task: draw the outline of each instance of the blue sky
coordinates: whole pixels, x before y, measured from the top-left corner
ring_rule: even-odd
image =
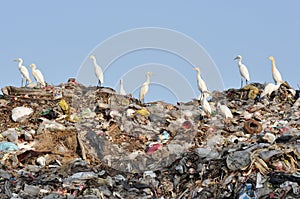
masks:
[[[70,1],[13,1],[2,1],[0,8],[1,35],[0,40],[0,66],[2,71],[0,75],[0,88],[7,85],[20,86],[21,80],[17,65],[13,60],[18,57],[24,58],[24,66],[35,62],[38,68],[43,72],[46,82],[56,84],[67,81],[68,77],[76,77],[82,64],[88,62],[87,57],[99,44],[115,34],[136,28],[151,27],[159,27],[174,30],[184,34],[193,39],[201,45],[209,55],[218,68],[223,80],[225,88],[240,88],[240,78],[236,61],[232,61],[238,54],[242,55],[244,63],[248,68],[250,74],[251,82],[273,82],[271,72],[271,62],[267,58],[270,54],[275,57],[277,67],[284,78],[296,89],[299,82],[299,64],[297,58],[300,51],[300,1],[293,0],[285,1],[250,1],[246,2],[236,1],[174,1],[169,0],[163,1]],[[168,53],[155,50],[145,50],[141,52],[134,52],[119,58],[105,74],[105,81],[104,86],[115,87],[122,74],[118,71],[121,65],[125,67],[122,73],[129,71],[142,65],[150,66],[150,63],[165,65],[179,71],[190,84],[198,95],[196,84],[196,72],[192,70],[192,66],[179,58]],[[159,86],[154,84],[149,91],[146,101],[160,100],[173,101],[170,92]],[[203,72],[203,78],[209,83],[210,74]],[[155,75],[152,80],[159,83],[161,76]],[[143,83],[145,76],[141,76],[137,84]],[[132,91],[137,98],[138,91]],[[180,71],[178,67],[185,68]],[[213,87],[208,84],[208,88]]]

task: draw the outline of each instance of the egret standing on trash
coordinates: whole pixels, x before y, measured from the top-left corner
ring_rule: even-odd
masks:
[[[33,63],[34,64],[30,64],[30,66],[32,69],[32,74],[36,81],[37,81],[38,85],[40,85],[44,87],[45,87],[45,83],[44,78],[40,70],[36,69],[36,65]]]
[[[96,57],[94,55],[90,55],[90,57],[89,58],[93,61],[95,74],[98,79],[98,86],[99,84],[101,88],[102,83],[103,85],[104,79],[103,73],[101,67],[97,64]]]
[[[242,77],[241,78],[241,88],[243,84],[243,78],[245,78],[246,82],[247,85],[249,80],[250,82],[250,78],[249,73],[247,67],[243,64],[242,63],[242,57],[243,56],[239,55],[235,58],[233,59],[236,60],[237,58],[238,62],[238,65],[240,73]]]
[[[201,100],[201,103],[202,109],[206,114],[206,115],[210,116],[211,112],[211,108],[207,100],[206,99],[205,95]]]
[[[221,114],[225,116],[226,120],[228,118],[233,118],[232,112],[230,110],[226,105],[221,105],[220,101],[219,103],[218,101],[217,106],[220,110]]]
[[[209,92],[206,85],[205,81],[201,78],[201,73],[200,68],[197,67],[196,69],[196,67],[194,68],[192,69],[197,71],[197,78],[198,88],[200,92],[201,92],[199,96],[199,97],[200,102],[203,97],[207,98],[209,93]]]
[[[21,73],[22,77],[21,86],[23,86],[24,78],[25,80],[25,86],[31,83],[32,83],[32,81],[29,76],[29,73],[26,67],[21,64],[23,64],[23,60],[20,58],[17,59],[13,61],[18,62],[18,66],[19,70]]]
[[[265,87],[263,91],[260,96],[260,98],[265,97],[263,96],[269,95],[269,97],[272,93],[273,92],[277,90],[278,90],[282,83],[276,84],[276,85],[272,83],[268,83]]]
[[[123,79],[120,79],[120,95],[126,95],[126,92],[123,86]]]
[[[153,74],[152,72],[147,72],[146,75],[146,80],[141,87],[139,95],[139,98],[140,102],[144,103],[144,100],[145,96],[147,93],[149,89],[150,79],[150,75],[154,75]]]
[[[280,73],[276,67],[275,62],[275,60],[273,56],[272,56],[267,57],[271,60],[272,64],[272,76],[275,83],[278,84],[283,83],[282,77]]]

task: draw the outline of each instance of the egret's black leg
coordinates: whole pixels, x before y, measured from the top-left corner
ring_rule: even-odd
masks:
[[[101,81],[99,79],[98,84],[100,88],[101,86]]]
[[[203,97],[203,93],[201,92],[199,99],[199,101],[201,101]]]

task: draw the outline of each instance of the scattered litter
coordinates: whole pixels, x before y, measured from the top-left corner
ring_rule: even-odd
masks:
[[[187,102],[179,102],[175,105],[160,101],[142,104],[130,95],[118,95],[112,88],[98,87],[86,87],[71,79],[66,83],[54,86],[47,86],[43,89],[28,87],[17,88],[9,86],[2,89],[3,94],[0,104],[0,133],[0,152],[1,160],[0,179],[0,198],[41,198],[45,199],[56,198],[232,198],[247,199],[270,198],[300,198],[299,188],[300,178],[299,170],[300,152],[300,108],[299,91],[292,92],[288,84],[284,84],[269,95],[259,98],[266,85],[253,83],[239,89],[230,89],[221,92],[217,91],[211,92],[208,102],[212,111],[209,117],[202,116],[201,102],[194,100]]]

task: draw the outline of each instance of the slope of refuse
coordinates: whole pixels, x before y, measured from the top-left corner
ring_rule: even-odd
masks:
[[[287,82],[269,96],[259,97],[265,85],[257,83],[250,84],[240,89],[233,89],[212,92],[209,102],[212,109],[212,115],[206,115],[198,100],[170,104],[160,101],[142,104],[130,95],[119,95],[111,88],[86,87],[70,78],[67,83],[43,88],[33,88],[8,86],[3,88],[0,103],[0,154],[1,158],[0,179],[0,198],[42,198],[46,199],[57,198],[299,198],[300,168],[300,106],[299,91],[293,92]],[[217,107],[217,103],[225,104],[232,112],[234,118],[225,118]]]

